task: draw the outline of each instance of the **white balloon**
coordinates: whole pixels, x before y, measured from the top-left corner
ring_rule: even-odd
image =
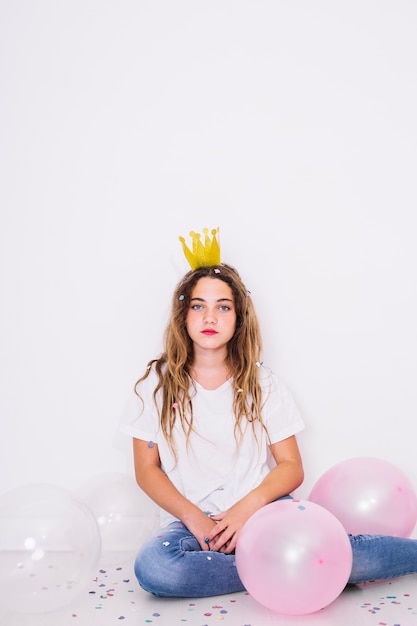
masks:
[[[100,530],[102,542],[101,565],[108,565],[128,560],[136,554],[143,543],[158,526],[158,510],[148,497],[142,492],[133,477],[122,473],[104,473],[93,477],[84,483],[79,490],[80,495],[96,517]]]
[[[99,561],[101,546],[100,532],[94,515],[83,501],[74,494],[58,486],[46,484],[28,484],[10,491],[0,497],[0,606],[7,611],[26,613],[40,613],[52,611],[67,605],[85,589],[92,579]]]

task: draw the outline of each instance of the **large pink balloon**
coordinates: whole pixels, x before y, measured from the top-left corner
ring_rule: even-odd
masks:
[[[261,604],[279,613],[290,615],[300,615],[314,612],[321,609],[334,601],[344,588],[351,572],[352,560],[351,546],[346,532],[342,525],[329,511],[314,503],[302,500],[282,500],[268,505],[256,512],[245,524],[239,536],[236,548],[236,564],[239,575],[248,592]]]
[[[340,520],[349,534],[385,534],[404,537],[409,537],[413,531],[417,520],[417,496],[410,481],[401,470],[391,463],[381,459],[369,457],[360,457],[343,461],[335,465],[321,476],[314,486],[308,499],[326,508]]]

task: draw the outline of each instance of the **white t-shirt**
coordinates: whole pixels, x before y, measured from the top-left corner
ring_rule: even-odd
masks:
[[[177,454],[176,462],[160,428],[158,416],[152,395],[158,381],[155,372],[151,371],[147,379],[140,383],[138,390],[145,405],[134,393],[121,426],[121,431],[135,438],[158,444],[158,448],[162,469],[181,493],[208,514],[216,514],[224,511],[261,483],[274,463],[264,429],[255,421],[257,440],[254,435],[251,423],[246,423],[240,444],[237,448],[234,432],[235,419],[232,411],[233,391],[231,383],[227,381],[216,390],[207,390],[195,382],[196,392],[192,398],[194,425],[194,430],[191,434],[188,446],[181,426],[178,422],[174,429],[174,438]],[[261,366],[260,374],[264,403],[262,415],[271,443],[276,443],[303,430],[304,424],[291,394],[279,377],[266,368]],[[161,509],[161,523],[163,527],[176,519],[167,512]]]

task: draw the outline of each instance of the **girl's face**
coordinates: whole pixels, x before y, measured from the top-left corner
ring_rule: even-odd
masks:
[[[187,331],[194,345],[206,349],[216,349],[225,347],[234,334],[236,326],[236,314],[233,293],[229,285],[220,279],[205,277],[198,280],[191,293],[190,305],[186,317],[186,325]]]

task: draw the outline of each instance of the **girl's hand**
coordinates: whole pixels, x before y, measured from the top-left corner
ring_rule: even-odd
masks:
[[[210,549],[230,554],[234,553],[240,532],[246,522],[260,507],[250,496],[246,496],[226,511],[210,518],[215,521],[215,526],[208,536]]]
[[[201,547],[201,549],[207,551],[213,549],[213,547],[210,543],[209,539],[213,532],[213,530],[217,525],[213,518],[209,517],[204,513],[200,511],[200,514],[186,520],[183,520],[183,522],[191,533],[196,537]]]

